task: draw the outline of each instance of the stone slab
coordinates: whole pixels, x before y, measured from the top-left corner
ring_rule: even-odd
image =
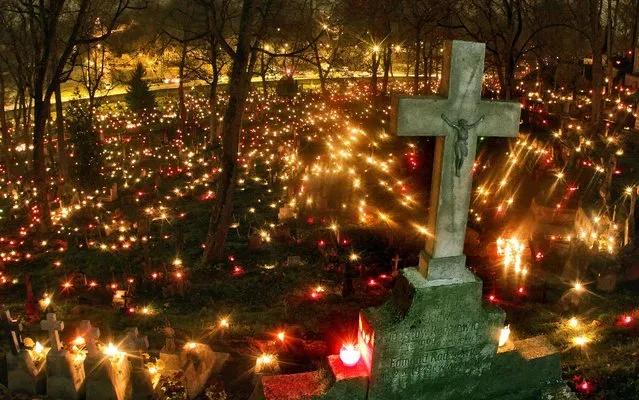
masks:
[[[306,400],[310,399],[337,400],[365,400],[368,386],[368,371],[362,360],[353,367],[347,367],[340,360],[338,355],[328,356],[326,363],[320,370],[296,374],[264,376],[256,386],[250,400]]]
[[[164,371],[175,371],[179,370],[181,366],[180,361],[180,355],[177,353],[162,352],[161,350],[160,355],[160,359],[164,364]]]
[[[82,362],[76,362],[66,350],[56,351],[53,348],[47,355],[46,361],[47,363],[47,395],[53,399],[78,400],[84,398],[85,390],[85,372]]]
[[[46,363],[41,363],[40,367],[36,365],[28,352],[22,350],[17,355],[7,354],[6,358],[6,362],[8,383],[7,387],[11,392],[24,394],[33,396],[46,394]]]
[[[561,370],[558,353],[544,337],[537,337],[510,343],[498,350],[498,343],[505,316],[503,310],[482,301],[482,282],[469,271],[441,276],[437,274],[424,278],[416,268],[408,268],[401,271],[389,302],[381,307],[363,310],[360,314],[360,324],[358,334],[359,347],[370,375],[368,400],[396,399],[416,400],[426,398],[435,400],[507,398],[512,399],[526,399],[541,395],[542,391],[561,382]],[[455,279],[461,273],[462,279]]]
[[[117,360],[113,361],[109,358],[105,357],[95,358],[87,358],[85,361],[85,367],[87,372],[86,387],[86,393],[87,399],[96,400],[129,400],[132,398],[131,371],[131,366],[126,356],[122,356]]]
[[[213,374],[221,371],[224,364],[231,356],[227,353],[223,353],[213,352],[211,348],[206,344],[196,343],[195,347],[186,349],[181,353],[180,358],[181,363],[184,374],[184,382],[186,389],[188,398],[193,399],[200,395],[204,390],[209,379]]]
[[[515,399],[540,398],[543,391],[561,384],[561,366],[559,354],[543,335],[514,342],[507,350],[498,352],[494,358],[491,371],[481,383],[478,389],[485,399],[502,397]],[[520,388],[519,392],[513,394],[513,388]],[[500,379],[500,377],[507,377],[507,379]]]
[[[152,400],[158,397],[157,388],[153,384],[152,376],[146,369],[142,370],[133,368],[131,368],[131,375],[132,400]]]

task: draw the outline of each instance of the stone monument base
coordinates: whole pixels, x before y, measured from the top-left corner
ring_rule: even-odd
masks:
[[[22,350],[16,355],[10,353],[6,355],[7,379],[7,387],[12,392],[24,394],[32,396],[42,395],[46,394],[46,364],[43,363],[40,367],[36,367],[29,353],[24,350]]]
[[[301,400],[316,399],[339,400],[366,400],[368,381],[366,367],[362,361],[352,367],[345,367],[338,356],[328,356],[326,365],[321,369],[317,371],[296,374],[265,376],[258,382],[249,400]]]
[[[160,355],[159,359],[164,363],[164,371],[176,371],[180,369],[181,365],[180,354],[176,352],[168,352],[160,351]]]
[[[443,259],[429,262],[427,279],[423,277],[417,269],[411,268],[404,269],[398,278],[391,300],[381,307],[363,310],[360,314],[359,345],[370,377],[368,400],[402,399],[407,400],[430,399],[434,400],[471,399],[539,399],[542,393],[562,386],[559,354],[543,336],[508,343],[500,349],[498,345],[506,314],[500,308],[482,301],[482,282],[468,270],[455,268],[450,272],[446,267],[459,261]]]
[[[86,388],[86,398],[93,400],[128,400],[132,398],[131,374],[131,366],[127,357],[123,356],[117,359],[112,359],[107,357],[99,358],[92,358],[90,357],[85,360],[85,370],[87,371]]]
[[[383,400],[458,400],[537,400],[541,399],[576,400],[561,379],[561,367],[558,351],[542,336],[508,342],[499,348],[499,341],[505,318],[505,312],[496,306],[482,302],[482,282],[466,268],[454,268],[463,259],[452,258],[428,262],[428,277],[424,278],[416,268],[402,269],[390,300],[384,306],[363,310],[360,314],[358,340],[362,358],[356,367],[345,367],[337,356],[329,356],[327,366],[318,371],[289,375],[263,376],[255,389],[250,400],[354,399]]]
[[[47,367],[47,396],[56,399],[81,400],[85,395],[85,374],[82,362],[77,361],[64,349],[56,352],[52,350],[48,352],[46,359]]]
[[[193,399],[200,395],[204,390],[209,379],[212,375],[220,372],[226,362],[231,356],[227,353],[213,352],[209,345],[198,343],[192,348],[183,350],[180,356],[180,362],[184,375],[184,382],[188,398]]]

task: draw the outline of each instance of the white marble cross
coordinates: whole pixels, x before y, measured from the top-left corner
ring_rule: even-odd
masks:
[[[391,130],[399,136],[436,136],[436,146],[429,208],[428,229],[430,234],[420,258],[420,270],[427,277],[430,263],[444,266],[449,272],[439,270],[437,279],[453,279],[459,267],[464,268],[465,260],[463,249],[472,185],[472,176],[478,137],[483,136],[516,137],[519,131],[521,107],[520,103],[482,100],[481,96],[484,65],[485,45],[481,43],[454,41],[446,42],[439,96],[398,96],[393,99]]]
[[[62,351],[63,346],[60,340],[58,332],[64,329],[64,325],[63,321],[57,321],[55,313],[47,313],[46,320],[42,320],[40,323],[41,329],[48,331],[50,342],[51,349],[56,352]]]

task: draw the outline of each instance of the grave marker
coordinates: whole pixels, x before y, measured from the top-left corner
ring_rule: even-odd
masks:
[[[161,329],[165,337],[165,344],[160,351],[160,359],[165,365],[165,371],[172,371],[179,370],[180,366],[180,356],[177,348],[175,335],[175,331],[168,320],[165,320],[165,326]]]
[[[41,329],[48,332],[51,349],[46,356],[47,370],[47,396],[56,399],[56,398],[73,400],[78,400],[84,397],[85,387],[85,373],[83,360],[79,359],[74,359],[73,356],[64,349],[59,337],[59,331],[64,330],[64,322],[57,320],[55,313],[48,313],[46,319],[40,322]]]
[[[10,350],[13,355],[17,355],[23,345],[22,340],[21,333],[23,329],[22,324],[12,318],[9,311],[7,310],[2,313],[2,319],[0,327],[5,331],[9,341]]]
[[[425,277],[429,266],[437,270],[435,274],[448,278],[456,274],[471,280],[469,275],[458,271],[465,270],[465,259],[463,249],[472,184],[473,167],[478,138],[482,136],[489,137],[514,137],[518,135],[520,121],[521,105],[515,102],[490,101],[481,99],[485,45],[481,43],[454,41],[447,44],[439,96],[398,96],[393,99],[391,130],[400,136],[436,136],[436,143],[430,200],[430,210],[427,229],[430,233],[424,250],[420,255],[420,270]]]
[[[46,320],[41,321],[40,325],[42,330],[46,330],[48,333],[51,348],[53,352],[59,352],[63,350],[63,346],[60,340],[58,332],[64,329],[64,323],[61,321],[57,321],[55,313],[47,313]]]
[[[153,382],[153,377],[149,371],[145,366],[143,352],[149,349],[149,344],[147,336],[140,336],[137,328],[128,328],[127,335],[122,345],[124,349],[129,355],[131,366],[131,382],[133,397],[134,400],[143,400],[155,398],[155,390]]]
[[[220,371],[224,363],[229,359],[229,354],[213,352],[208,345],[200,343],[187,343],[184,348],[180,356],[180,361],[184,375],[184,383],[187,393],[188,399],[193,399],[199,396],[205,389],[210,376],[215,373]]]
[[[5,367],[7,386],[10,391],[16,393],[20,393],[32,396],[44,394],[46,389],[46,371],[44,361],[40,361],[39,365],[37,365],[30,352],[24,349],[21,334],[23,328],[22,324],[12,318],[9,311],[2,312],[2,319],[0,327],[6,331],[11,353],[6,355],[6,363]]]
[[[80,336],[84,337],[85,343],[85,347],[87,351],[87,358],[89,357],[93,358],[100,357],[102,353],[99,351],[97,343],[100,336],[100,332],[99,328],[93,328],[89,320],[83,320],[80,324]]]
[[[496,398],[507,395],[514,399],[538,398],[544,388],[561,383],[561,369],[558,354],[543,337],[530,341],[515,342],[508,349],[498,350],[499,339],[505,316],[502,309],[482,303],[482,282],[466,268],[463,250],[472,184],[472,171],[478,136],[517,136],[521,106],[517,103],[485,101],[481,99],[485,44],[454,41],[446,44],[440,96],[426,97],[401,97],[394,99],[393,116],[393,131],[404,136],[437,136],[428,225],[430,235],[420,256],[419,269],[409,268],[400,271],[391,300],[381,307],[363,310],[360,314],[358,337],[360,350],[370,376],[368,400],[400,398],[408,400],[428,398],[441,399],[473,399]]]

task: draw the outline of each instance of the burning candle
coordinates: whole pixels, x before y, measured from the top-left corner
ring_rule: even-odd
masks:
[[[501,329],[501,331],[499,341],[499,347],[500,347],[504,346],[507,342],[510,334],[510,325],[508,325]]]
[[[361,356],[360,351],[354,345],[350,344],[343,344],[340,353],[340,359],[345,366],[351,367],[357,364]]]

